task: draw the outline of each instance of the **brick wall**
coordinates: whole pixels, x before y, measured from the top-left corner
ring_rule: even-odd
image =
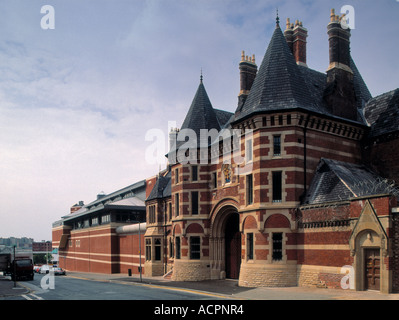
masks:
[[[128,269],[131,269],[133,274],[139,274],[140,255],[138,235],[131,235],[119,236],[115,234],[115,229],[111,228],[107,228],[102,230],[92,231],[87,230],[78,232],[72,232],[67,242],[66,248],[60,249],[60,254],[59,265],[63,268],[70,271],[102,273],[128,273]],[[144,233],[141,236],[141,261],[143,273],[145,271],[144,266],[145,258],[144,243]]]
[[[145,248],[144,232],[142,232],[140,242],[138,234],[131,235],[122,235],[118,236],[119,258],[119,272],[127,274],[130,268],[133,274],[139,274],[140,258],[140,252],[141,254],[141,266],[144,274],[145,252],[144,246]],[[141,248],[139,245],[141,241]]]
[[[365,148],[363,153],[365,161],[369,165],[375,170],[382,176],[396,181],[396,183],[399,183],[399,152],[391,152],[394,150],[398,150],[399,144],[399,138],[395,137],[390,139],[384,138],[383,137],[375,141],[377,142],[372,144],[373,141]]]
[[[395,214],[393,215],[392,232],[392,237],[393,235],[392,244],[393,249],[392,260],[392,266],[393,270],[392,279],[392,288],[393,292],[399,292],[399,214]]]

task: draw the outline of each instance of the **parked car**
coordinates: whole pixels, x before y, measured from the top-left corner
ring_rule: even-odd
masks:
[[[41,268],[41,266],[39,266],[35,265],[33,268],[33,269],[35,273],[39,273]]]
[[[40,269],[40,274],[45,274],[49,273],[50,269],[50,266],[48,265],[42,265]]]
[[[50,271],[51,272],[55,273],[53,274],[56,275],[66,275],[65,269],[64,271],[62,268],[58,267],[53,267],[55,268],[51,268]]]

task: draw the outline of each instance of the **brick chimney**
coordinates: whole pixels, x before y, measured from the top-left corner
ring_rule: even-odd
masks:
[[[350,28],[343,29],[341,25],[341,20],[345,18],[344,14],[342,17],[335,15],[334,9],[331,9],[330,22],[327,27],[328,38],[329,42],[329,66],[327,70],[327,84],[324,95],[324,98],[331,111],[334,115],[346,118],[353,120],[357,120],[357,114],[356,99],[353,80],[353,73],[350,67]]]
[[[335,15],[335,10],[331,8],[330,22],[327,27],[328,38],[329,42],[329,66],[327,72],[332,69],[337,68],[347,71],[349,73],[353,74],[349,66],[350,64],[350,36],[351,36],[349,28],[345,29],[341,27],[341,21],[344,17],[344,15],[342,16]]]
[[[84,206],[84,202],[82,201],[80,201],[74,205],[70,208],[70,212],[71,214],[77,211],[83,207]]]
[[[306,61],[306,43],[307,43],[306,39],[308,35],[308,32],[306,28],[304,28],[302,22],[297,20],[296,19],[295,24],[291,23],[289,18],[287,18],[286,25],[286,30],[284,31],[284,35],[294,57],[298,65],[307,66]]]
[[[250,57],[246,56],[244,51],[242,51],[241,60],[239,65],[240,75],[240,90],[238,98],[238,110],[244,105],[245,101],[248,96],[257,73],[257,66],[255,62],[255,54]]]

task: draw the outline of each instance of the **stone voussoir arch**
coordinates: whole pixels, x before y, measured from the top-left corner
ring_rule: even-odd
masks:
[[[238,212],[239,205],[237,200],[233,198],[225,198],[216,204],[212,210],[210,216],[210,235],[215,237],[220,235],[222,232],[226,218],[232,212]]]

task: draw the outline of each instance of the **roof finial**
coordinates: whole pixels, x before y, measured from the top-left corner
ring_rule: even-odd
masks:
[[[203,80],[202,67],[201,69],[200,81],[202,84]]]
[[[276,8],[276,27],[279,27],[279,19],[280,21],[278,13],[278,8]]]

